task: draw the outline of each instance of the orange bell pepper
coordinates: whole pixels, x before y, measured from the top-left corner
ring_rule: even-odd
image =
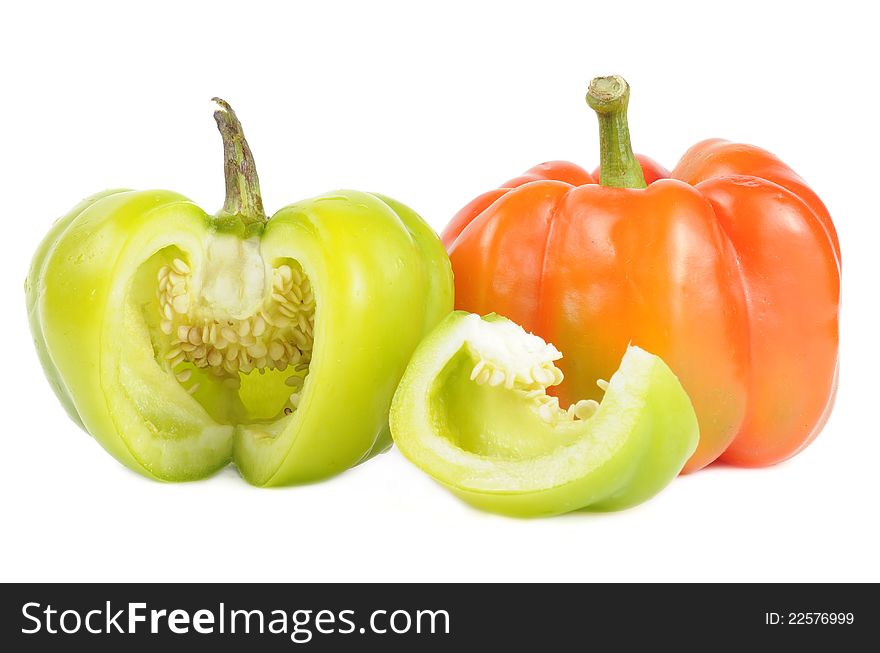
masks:
[[[837,385],[841,249],[826,206],[798,175],[765,149],[710,139],[691,147],[671,173],[646,157],[636,157],[631,150],[626,113],[630,88],[620,76],[593,79],[587,99],[599,117],[601,161],[599,185],[589,172],[568,161],[543,163],[501,187],[477,197],[455,216],[442,235],[455,271],[456,308],[479,313],[499,312],[567,352],[560,364],[566,379],[557,389],[561,402],[600,395],[596,380],[610,377],[629,342],[662,357],[681,380],[695,407],[701,431],[700,444],[683,471],[694,471],[718,459],[740,466],[763,466],[782,461],[803,449],[818,433],[829,416]]]

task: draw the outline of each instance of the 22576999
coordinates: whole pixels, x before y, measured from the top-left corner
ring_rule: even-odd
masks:
[[[765,612],[765,623],[769,625],[832,625],[843,624],[850,625],[854,623],[854,613],[850,612],[790,612],[786,613],[770,612]]]

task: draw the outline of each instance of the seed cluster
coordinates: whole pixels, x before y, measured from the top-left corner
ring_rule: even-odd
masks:
[[[196,313],[190,286],[191,269],[182,259],[175,258],[170,265],[162,266],[158,272],[158,294],[161,332],[170,337],[168,349],[164,356],[172,370],[187,362],[224,380],[225,385],[235,388],[240,386],[239,374],[248,374],[255,370],[262,373],[267,369],[287,370],[289,366],[295,373],[285,381],[294,391],[290,397],[290,406],[298,407],[302,387],[311,359],[314,337],[315,300],[309,281],[296,263],[280,265],[272,270],[272,293],[255,314],[243,319],[205,317]],[[192,377],[193,369],[188,367],[175,373],[180,384],[186,384]],[[187,389],[192,394],[199,388],[196,382]]]
[[[558,397],[545,394],[547,387],[560,384],[563,379],[563,373],[551,360],[535,365],[527,372],[514,372],[500,368],[488,360],[481,358],[475,365],[470,375],[470,379],[479,385],[500,386],[518,391],[537,405],[538,416],[547,423],[554,423],[562,421],[586,420],[593,416],[598,408],[599,403],[592,399],[580,400],[572,404],[565,410],[560,409]],[[600,379],[597,383],[602,390],[606,390],[608,383]]]

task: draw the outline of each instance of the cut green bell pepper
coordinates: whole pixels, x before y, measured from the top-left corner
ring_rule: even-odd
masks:
[[[221,109],[215,115],[225,142],[227,197],[223,210],[212,217],[181,195],[166,191],[108,191],[87,199],[54,225],[34,255],[26,286],[28,312],[36,346],[47,377],[70,415],[120,462],[151,478],[173,481],[203,478],[233,461],[247,481],[257,485],[280,485],[319,479],[342,471],[391,446],[386,420],[393,392],[418,341],[452,309],[452,281],[448,259],[437,236],[415,212],[387,197],[354,191],[340,191],[290,205],[265,219],[251,153],[233,111],[220,100]]]
[[[622,509],[643,502],[661,490],[678,474],[698,443],[698,427],[693,407],[677,378],[660,358],[633,346],[628,348],[617,372],[610,378],[602,403],[582,399],[565,410],[545,391],[562,381],[562,373],[553,363],[563,356],[556,348],[497,314],[483,317],[459,311],[449,315],[417,348],[393,399],[390,422],[393,439],[402,453],[424,471],[468,503],[485,510],[517,516],[552,515],[580,509],[603,511]]]

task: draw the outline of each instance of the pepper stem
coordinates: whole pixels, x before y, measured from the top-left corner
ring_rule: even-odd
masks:
[[[234,111],[225,100],[215,97],[211,99],[220,107],[213,114],[223,140],[224,158],[224,169],[226,192],[224,205],[218,215],[222,219],[238,219],[246,228],[253,224],[264,224],[267,220],[263,208],[258,177],[252,153],[245,138],[242,127]]]
[[[631,188],[645,188],[647,185],[640,165],[632,151],[627,116],[627,110],[630,92],[629,85],[621,76],[595,77],[590,84],[586,98],[587,103],[597,114],[599,123],[600,141],[600,185],[608,187]]]

